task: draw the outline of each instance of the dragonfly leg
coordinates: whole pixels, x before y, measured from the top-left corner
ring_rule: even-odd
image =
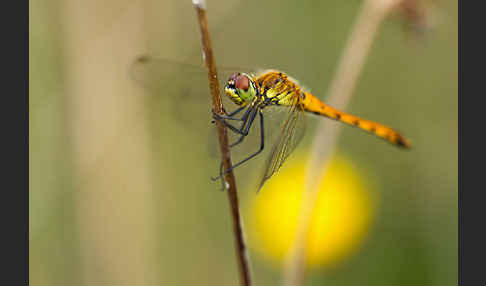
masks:
[[[223,161],[221,161],[220,166],[219,172],[219,176],[221,179],[222,186],[221,191],[224,191],[225,189],[225,182],[223,176]]]
[[[230,145],[230,148],[242,142],[244,138],[248,135],[250,128],[256,116],[257,108],[248,108],[248,109],[240,120],[243,120],[242,124],[239,129],[238,129],[221,118],[216,119],[219,120],[234,132],[241,135],[237,142]],[[221,178],[222,184],[222,192],[225,188],[225,184],[223,176],[223,161],[220,164],[219,176],[215,178],[212,177],[213,180],[216,180],[217,178]],[[240,111],[244,108],[240,108],[229,115],[232,116]]]
[[[234,120],[243,120],[241,119],[234,118],[235,115],[239,113],[244,109],[247,107],[245,106],[243,106],[236,109],[236,110],[225,116],[226,115],[220,115],[218,114],[221,118],[225,119]]]
[[[241,135],[235,143],[230,144],[230,148],[231,148],[241,143],[248,134],[251,127],[254,119],[256,115],[257,109],[255,109],[252,114],[251,112],[250,118],[251,118],[248,123],[246,122],[243,123],[240,130],[242,132],[238,133]]]
[[[236,118],[219,115],[212,110],[213,116],[214,119],[219,121],[221,122],[227,127],[231,130],[236,133],[241,134],[244,125],[246,120],[247,120],[249,112],[252,110],[248,109],[245,113],[242,118]],[[226,121],[228,119],[242,121],[243,121],[243,124],[239,128],[234,126]],[[233,116],[242,110],[244,108],[240,108],[233,112],[231,116]]]
[[[260,132],[261,142],[259,150],[246,158],[235,164],[230,168],[226,170],[223,172],[220,171],[220,175],[217,177],[212,177],[212,180],[216,180],[223,177],[225,174],[237,167],[251,159],[260,153],[264,150],[264,125],[263,114],[260,109],[259,111],[260,123]],[[251,119],[252,122],[255,116]],[[248,125],[251,125],[251,121],[250,124]],[[222,168],[219,169],[222,170]]]
[[[248,108],[244,115],[243,115],[241,119],[239,119],[231,118],[234,120],[244,121],[243,122],[239,128],[227,122],[224,116],[217,114],[213,111],[213,117],[217,120],[221,122],[227,127],[234,132],[243,136],[249,135],[248,134],[249,130],[258,110],[258,109],[255,105],[255,107]],[[244,108],[240,108],[234,112],[232,113],[239,112]]]
[[[247,118],[249,111],[249,110],[246,111],[242,118],[234,118],[234,116],[242,111],[242,110],[246,108],[246,106],[244,106],[239,108],[227,115],[222,115],[215,113],[213,108],[212,110],[213,118],[217,119],[218,120],[229,120],[244,121],[245,119],[245,115]]]
[[[230,148],[231,148],[241,143],[248,134],[248,132],[245,133],[247,134],[241,134],[241,135],[236,142],[235,142],[231,144],[230,143]]]
[[[223,119],[216,119],[221,122],[232,131],[238,134],[241,134],[242,133],[241,128],[238,128],[232,125],[225,120]]]

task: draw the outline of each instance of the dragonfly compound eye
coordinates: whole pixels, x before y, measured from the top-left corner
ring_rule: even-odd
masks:
[[[248,77],[245,75],[240,75],[235,78],[235,88],[245,91],[245,92],[248,91],[249,85],[250,85],[250,81]]]

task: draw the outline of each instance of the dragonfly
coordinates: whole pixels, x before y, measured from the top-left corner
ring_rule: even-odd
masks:
[[[224,170],[221,161],[218,175],[211,180],[221,179],[224,187],[224,175],[262,153],[266,146],[266,119],[269,112],[278,109],[283,115],[279,121],[277,134],[273,140],[258,186],[257,192],[263,187],[264,183],[276,173],[301,141],[305,132],[306,120],[306,114],[312,114],[334,120],[357,128],[384,140],[395,146],[406,149],[411,147],[410,141],[391,127],[350,114],[337,109],[325,103],[301,86],[298,81],[282,71],[271,69],[264,69],[254,72],[232,72],[223,83],[225,96],[236,106],[235,110],[221,114],[211,111],[213,120],[220,121],[232,132],[236,135],[236,140],[230,144],[230,148],[240,145],[250,133],[254,124],[258,121],[259,131],[259,145],[254,152],[250,153],[243,159]],[[149,74],[154,72],[157,79],[163,70],[167,77],[171,71],[180,71],[188,75],[182,82],[181,86],[193,84],[191,75],[205,73],[204,67],[161,59],[152,58],[148,56],[140,56],[133,65],[132,70],[138,70],[136,77],[142,73]],[[224,71],[233,69],[224,68]]]

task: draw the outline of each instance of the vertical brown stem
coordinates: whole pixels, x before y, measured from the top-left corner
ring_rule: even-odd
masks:
[[[208,73],[208,79],[212,101],[213,110],[219,114],[223,114],[224,112],[220,93],[216,67],[210,37],[205,6],[203,1],[199,1],[193,0],[197,15],[200,29],[203,55]],[[240,216],[235,178],[233,172],[229,171],[224,178],[229,200],[233,222],[233,229],[235,237],[235,244],[240,276],[241,285],[247,286],[251,284],[248,261],[246,255],[246,250]],[[226,127],[220,122],[216,120],[216,126],[218,131],[218,135],[224,170],[230,169],[232,165]]]

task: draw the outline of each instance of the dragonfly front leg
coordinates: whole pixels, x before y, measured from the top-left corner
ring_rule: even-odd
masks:
[[[238,134],[242,134],[243,130],[248,118],[252,108],[248,108],[244,115],[240,118],[233,118],[235,117],[233,116],[242,111],[245,107],[241,107],[237,109],[237,110],[226,116],[215,113],[212,109],[213,118],[221,122],[233,132]],[[241,121],[243,122],[241,126],[240,127],[236,127],[233,125],[227,122],[226,120],[232,120]]]
[[[257,106],[248,107],[244,115],[240,118],[234,118],[233,116],[238,113],[242,111],[245,107],[241,107],[229,115],[227,116],[220,115],[216,113],[212,109],[213,117],[214,119],[219,121],[223,123],[227,127],[235,133],[242,135],[242,137],[248,135],[249,130],[258,110]],[[242,121],[241,127],[236,127],[225,120],[231,120]],[[232,143],[230,147],[231,147],[236,143]]]
[[[242,121],[246,121],[251,110],[251,108],[248,108],[246,106],[242,106],[231,113],[227,115],[221,115],[215,112],[213,108],[211,111],[214,119],[220,121],[229,120]],[[241,118],[235,118],[234,116],[241,112],[241,111],[246,108],[247,108],[247,111],[245,113]]]
[[[212,111],[213,117],[217,117],[217,119],[221,119],[236,120],[240,121],[243,120],[243,116],[242,118],[234,118],[235,115],[239,113],[244,109],[247,107],[245,106],[243,106],[236,109],[236,110],[227,115],[222,115],[215,113],[213,108]]]

